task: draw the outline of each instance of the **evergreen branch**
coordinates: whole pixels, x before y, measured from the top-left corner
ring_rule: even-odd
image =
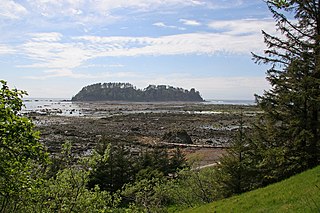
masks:
[[[316,10],[318,8],[320,7],[315,7],[316,3],[315,0],[313,0],[313,4],[312,6],[310,1],[304,1],[299,5],[303,8],[300,9],[300,11],[305,11],[309,12],[309,16],[314,17],[312,18],[316,19],[316,15],[315,17],[314,14],[318,14]],[[314,8],[315,10],[313,10]]]
[[[265,50],[265,55],[266,53],[269,57],[273,56],[277,56],[281,58],[285,61],[289,61],[288,62],[292,60],[293,57],[289,57],[291,56],[288,54],[282,54],[278,52],[274,49],[270,50]]]
[[[273,36],[269,34],[264,31],[261,32],[263,33],[265,40],[265,42],[269,48],[275,46],[281,49],[288,51],[297,55],[298,55],[299,57],[302,52],[301,50],[295,47],[288,42],[284,41],[279,38],[275,36]],[[290,49],[291,48],[293,49]]]
[[[286,23],[293,29],[305,37],[312,38],[312,36],[308,35],[310,34],[307,34],[300,29],[288,20],[285,16],[285,15],[279,13],[274,9],[270,6],[269,7],[269,8],[273,15],[276,20],[280,23]]]
[[[253,58],[255,62],[256,63],[260,64],[260,60],[263,64],[268,64],[272,63],[275,64],[277,63],[285,65],[289,65],[291,63],[283,61],[279,59],[269,57],[261,56],[257,55],[253,53],[251,53],[253,56]]]
[[[300,47],[305,47],[312,48],[312,44],[308,43],[309,42],[304,42],[303,39],[304,37],[300,35],[301,36],[294,35],[294,34],[289,31],[291,30],[287,30],[285,34],[284,34],[291,42]]]

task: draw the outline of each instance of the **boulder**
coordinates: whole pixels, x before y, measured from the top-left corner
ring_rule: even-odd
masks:
[[[171,143],[176,143],[191,144],[193,143],[191,138],[187,132],[186,130],[173,130],[175,131],[170,131],[164,134],[163,139]]]

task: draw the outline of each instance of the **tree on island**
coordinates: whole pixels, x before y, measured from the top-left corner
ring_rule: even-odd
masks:
[[[276,21],[277,30],[283,34],[280,37],[274,36],[262,31],[267,48],[264,52],[264,56],[253,54],[256,63],[270,64],[271,68],[267,72],[267,79],[270,83],[272,87],[269,91],[265,91],[262,96],[256,96],[257,104],[264,112],[261,116],[255,130],[256,132],[254,140],[255,158],[260,160],[257,169],[264,174],[264,180],[266,183],[276,181],[320,164],[320,125],[319,121],[320,99],[320,0],[268,0],[267,4]],[[288,18],[289,15],[293,15],[295,20]]]
[[[150,85],[146,88],[142,90],[137,88],[129,83],[97,83],[85,87],[77,94],[71,99],[74,101],[135,101],[140,102],[163,101],[185,101],[200,102],[204,101],[200,95],[200,93],[193,88],[189,91],[181,88],[175,88],[171,86],[163,85]]]

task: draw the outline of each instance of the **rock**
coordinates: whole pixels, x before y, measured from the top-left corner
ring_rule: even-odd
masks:
[[[164,134],[163,139],[169,141],[167,142],[176,143],[191,144],[193,143],[191,138],[190,135],[185,131],[187,130],[174,130],[176,131],[171,131]]]
[[[140,128],[138,127],[133,127],[132,126],[131,131],[136,132],[140,131]]]

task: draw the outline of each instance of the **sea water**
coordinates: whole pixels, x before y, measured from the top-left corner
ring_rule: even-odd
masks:
[[[35,112],[41,114],[56,114],[72,116],[79,116],[81,109],[80,109],[78,104],[67,99],[59,98],[30,98],[26,99],[23,99],[24,106],[22,109],[22,113],[26,113]]]
[[[65,116],[82,116],[86,114],[86,112],[93,111],[90,108],[90,104],[81,102],[72,102],[71,100],[62,98],[27,98],[23,100],[24,106],[21,113],[30,113],[34,112],[40,114],[53,114]],[[255,100],[208,100],[204,102],[200,102],[197,104],[216,105],[255,105]],[[143,113],[139,110],[135,110],[127,113]],[[130,104],[130,102],[118,102],[124,104]],[[139,104],[150,104],[150,102],[145,103],[138,103]],[[156,113],[156,111],[150,110],[148,111]],[[159,112],[163,112],[163,110],[159,110]],[[151,103],[156,105],[156,102]],[[209,113],[215,113],[214,111]],[[200,113],[205,113],[204,111]],[[142,112],[146,113],[145,111]],[[121,112],[124,113],[126,112]],[[192,112],[195,113],[197,112]]]
[[[216,104],[227,105],[256,105],[256,104],[255,100],[221,100],[209,99],[204,102],[206,104],[211,104],[218,105]]]

